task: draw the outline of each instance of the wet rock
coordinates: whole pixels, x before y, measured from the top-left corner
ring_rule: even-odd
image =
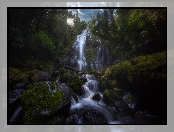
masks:
[[[54,71],[51,73],[51,77],[54,78],[58,77],[59,73],[58,71]]]
[[[51,80],[51,74],[47,72],[43,71],[35,72],[38,74],[35,74],[35,75],[31,77],[32,82],[45,81]]]
[[[96,111],[92,110],[87,110],[89,111],[85,111],[82,115],[80,115],[78,120],[78,124],[107,124],[107,122],[104,116],[100,113]]]
[[[76,94],[72,94],[72,96],[74,99],[77,104],[78,102],[78,96]]]
[[[22,83],[18,83],[12,88],[17,89],[24,89],[27,85],[27,83],[25,82],[20,82]]]
[[[77,124],[78,116],[79,115],[72,115],[70,116],[66,119],[65,124]]]
[[[95,93],[91,98],[92,100],[99,101],[101,100],[101,97],[99,93]]]
[[[9,104],[12,104],[13,103],[20,98],[20,97],[24,92],[26,90],[20,89],[14,89],[16,90],[11,90],[9,93]]]
[[[134,109],[137,104],[138,100],[136,97],[129,93],[128,92],[125,96],[124,94],[123,100],[130,108]]]
[[[79,78],[83,80],[84,83],[87,82],[87,78],[80,76],[78,76]]]
[[[92,75],[86,74],[87,81],[88,80],[95,80],[95,79],[94,75]]]
[[[80,77],[81,76],[84,74],[82,71],[78,71],[77,73]]]
[[[115,101],[114,104],[113,108],[114,107],[116,111],[120,112],[124,112],[128,110],[128,106],[126,106],[124,102],[120,101]]]

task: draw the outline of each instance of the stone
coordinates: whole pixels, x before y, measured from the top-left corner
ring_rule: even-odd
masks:
[[[106,118],[99,112],[94,110],[88,110],[86,111],[82,114],[79,116],[78,120],[78,124],[107,124]]]
[[[25,82],[20,82],[22,83],[18,83],[12,88],[17,89],[24,89],[26,87],[27,83]]]
[[[51,80],[51,74],[47,72],[43,71],[39,71],[38,74],[36,71],[37,75],[36,73],[35,75],[31,77],[31,80],[34,82],[42,81],[46,81]]]
[[[95,93],[91,98],[92,100],[99,101],[101,100],[101,97],[99,93]]]

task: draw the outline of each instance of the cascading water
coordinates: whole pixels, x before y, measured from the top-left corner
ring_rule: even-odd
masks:
[[[88,28],[84,30],[83,30],[81,34],[77,36],[75,41],[70,49],[66,58],[64,58],[63,63],[65,65],[69,67],[72,67],[77,69],[81,71],[85,71],[89,69],[87,68],[93,69],[95,69],[94,68],[98,70],[103,68],[109,64],[109,58],[108,47],[104,46],[99,38],[98,37],[97,44],[99,46],[96,46],[92,36],[93,36],[89,29]],[[97,58],[93,58],[89,64],[87,64],[85,54],[85,49],[86,47],[91,50],[91,49],[95,51],[96,49],[96,54],[94,51],[92,56],[94,56]],[[88,52],[87,54],[89,54]]]
[[[99,123],[104,124],[112,123],[115,120],[113,114],[112,110],[102,101],[103,95],[103,94],[99,92],[98,82],[93,75],[85,74],[87,75],[83,76],[87,78],[87,82],[82,86],[84,90],[84,94],[82,96],[78,96],[78,101],[77,99],[75,100],[72,96],[71,101],[71,106],[69,114],[72,115],[72,119],[73,118],[77,117],[76,122],[76,124],[86,124],[86,122],[88,122],[87,124],[95,124]],[[87,36],[88,34],[90,38],[91,36],[90,30],[86,29],[82,31],[81,35],[78,35],[74,43],[72,48],[70,50],[72,51],[69,53],[69,57],[68,57],[65,59],[66,65],[74,67],[79,70],[83,71],[87,70],[87,65],[84,51],[87,41],[86,43]],[[96,63],[100,64],[100,69],[101,67],[100,58],[105,56],[104,55],[104,54],[101,55],[102,50],[104,47],[102,48],[102,46],[99,46],[99,50],[98,52],[97,59]],[[97,92],[100,97],[100,100],[96,101],[98,100],[93,99],[93,97]],[[86,113],[89,116],[87,117],[86,118]],[[67,120],[73,120],[71,119],[67,118]],[[95,66],[92,64],[91,62],[91,66]],[[67,124],[71,123],[67,121]],[[103,59],[102,63],[104,61]],[[95,116],[95,120],[94,118]]]
[[[86,64],[86,59],[84,53],[84,51],[86,43],[86,37],[88,33],[89,35],[89,31],[90,30],[86,29],[84,30],[83,30],[81,34],[77,36],[77,37],[72,47],[69,52],[69,54],[63,61],[63,63],[67,66],[69,66],[77,69],[81,71],[84,70],[86,70],[87,62]]]
[[[90,125],[92,121],[96,122],[93,124],[97,124],[99,123],[104,124],[102,123],[111,124],[113,123],[118,124],[118,122],[116,122],[114,117],[113,114],[112,110],[102,101],[103,94],[99,92],[98,85],[98,81],[96,80],[95,79],[94,75],[92,75],[86,74],[87,81],[83,86],[85,92],[84,93],[82,96],[78,96],[78,102],[76,103],[73,97],[71,101],[70,115],[77,115],[76,124],[85,124],[87,120]],[[93,100],[93,95],[94,97],[95,93],[99,93],[101,98],[101,99],[97,101],[98,100]],[[89,111],[91,111],[95,113],[95,115],[90,115],[93,114]],[[85,114],[88,113],[87,115]],[[98,117],[97,115],[98,113]],[[106,123],[105,121],[106,119]]]
[[[82,34],[78,36],[77,37],[77,41],[76,41],[78,46],[76,50],[77,50],[78,53],[79,51],[79,56],[77,62],[78,60],[78,68],[79,70],[83,70],[84,69],[85,71],[87,63],[86,62],[84,55],[84,48],[86,40],[87,29],[85,30],[83,30]]]

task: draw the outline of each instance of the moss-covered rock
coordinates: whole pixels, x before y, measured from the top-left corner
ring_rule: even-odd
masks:
[[[127,61],[121,62],[108,68],[107,69],[105,72],[105,76],[110,79],[116,79],[118,82],[123,83],[121,82],[126,82],[132,85],[142,85],[146,84],[150,81],[154,79],[166,79],[166,51],[164,51],[162,52],[150,55],[145,56],[141,56],[134,58],[129,61]]]
[[[28,83],[29,81],[29,74],[25,71],[20,70],[15,68],[9,67],[9,83],[10,87],[12,87],[17,83],[23,82]]]
[[[108,80],[116,80],[117,82],[117,86],[122,89],[128,91],[135,92],[139,99],[138,102],[137,107],[141,109],[145,109],[161,117],[165,120],[166,120],[167,114],[166,108],[167,98],[167,74],[166,69],[167,65],[166,58],[166,51],[164,51],[158,53],[144,56],[140,56],[114,65],[107,68],[104,75]],[[110,93],[108,90],[106,95]]]
[[[39,71],[37,72],[36,73],[36,74],[32,76],[31,77],[31,81],[33,82],[46,81],[51,80],[51,74],[49,72]]]
[[[77,76],[73,76],[69,74],[64,74],[64,75],[60,77],[60,81],[67,83],[70,88],[71,88],[74,93],[78,95],[82,95],[83,93],[82,84],[83,84],[85,80],[81,78],[80,78]]]
[[[106,89],[103,94],[103,102],[106,102],[104,103],[109,104],[114,103],[115,100],[116,102],[119,98],[118,94],[112,90],[108,89]]]
[[[21,102],[23,106],[24,119],[24,124],[40,124],[45,123],[45,121],[51,114],[55,112],[63,106],[62,101],[63,103],[64,97],[63,92],[59,89],[59,85],[55,82],[51,82],[50,86],[50,88],[46,82],[38,82],[31,85],[28,85],[27,88],[28,89],[21,97]],[[54,92],[51,92],[50,89],[53,91],[54,89]]]

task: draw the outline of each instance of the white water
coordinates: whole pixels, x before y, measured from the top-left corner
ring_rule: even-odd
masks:
[[[85,93],[81,96],[78,97],[78,102],[77,104],[73,98],[72,97],[71,104],[70,113],[74,111],[78,112],[82,112],[83,110],[83,112],[87,110],[93,110],[98,112],[102,114],[106,119],[109,125],[110,124],[114,124],[112,123],[116,122],[113,116],[112,110],[108,107],[107,106],[103,101],[98,101],[92,100],[92,97],[97,91],[100,95],[102,99],[103,95],[103,94],[98,92],[98,81],[96,81],[94,76],[92,75],[87,74],[86,76],[87,80],[87,81],[83,86],[83,87],[85,91]],[[80,124],[82,123],[81,120],[78,120],[78,124]],[[118,123],[119,122],[115,123],[118,124]]]
[[[16,122],[15,121],[19,114],[22,109],[22,107],[20,105],[15,111],[12,116],[10,120],[8,121],[12,122]]]
[[[88,30],[86,29],[82,31],[81,35],[78,35],[74,44],[75,49],[76,47],[76,52],[75,59],[77,62],[77,67],[76,68],[82,71],[82,70],[86,70],[87,62],[86,64],[86,59],[84,55],[84,51],[86,39],[86,34],[87,36]]]

